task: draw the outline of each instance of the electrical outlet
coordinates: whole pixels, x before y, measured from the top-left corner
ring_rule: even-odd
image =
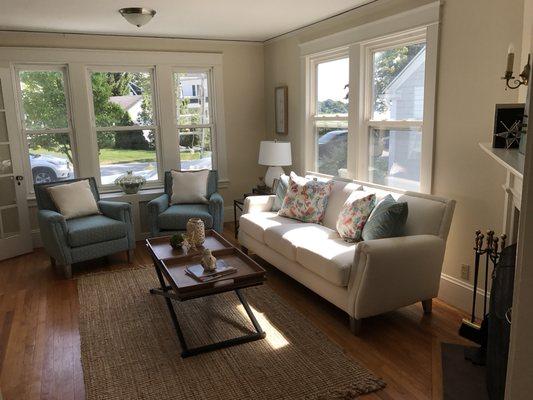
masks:
[[[470,279],[470,265],[464,264],[462,264],[461,267],[461,278],[464,280],[469,281]]]

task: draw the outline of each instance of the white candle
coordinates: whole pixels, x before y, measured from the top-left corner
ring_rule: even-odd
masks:
[[[507,67],[506,72],[511,72],[513,71],[514,63],[514,45],[511,43],[510,42],[508,49],[507,63]]]

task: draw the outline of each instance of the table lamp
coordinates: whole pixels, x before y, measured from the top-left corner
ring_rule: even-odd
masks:
[[[274,179],[279,178],[284,172],[281,166],[288,166],[292,164],[291,151],[291,146],[290,142],[266,141],[260,141],[259,159],[258,163],[261,165],[269,166],[268,167],[265,177],[265,184],[271,188],[273,184]]]

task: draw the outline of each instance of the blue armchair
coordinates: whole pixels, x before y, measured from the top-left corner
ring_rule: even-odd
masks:
[[[38,211],[38,219],[42,241],[45,248],[51,259],[52,265],[62,268],[67,279],[71,278],[72,274],[71,264],[96,258],[122,251],[127,251],[129,262],[135,247],[135,239],[130,204],[122,202],[101,201],[94,178],[82,178],[34,185]],[[83,179],[88,179],[94,196],[102,214],[83,217],[67,220],[58,211],[46,188],[51,186],[78,181]]]
[[[217,171],[211,170],[208,177],[207,194],[208,204],[184,204],[170,205],[170,201],[172,189],[172,179],[170,171],[165,171],[164,189],[166,193],[148,202],[148,209],[152,237],[171,233],[177,231],[185,231],[188,219],[194,217],[202,219],[207,229],[213,229],[218,232],[222,232],[223,226],[223,197],[217,192],[218,184],[218,175]]]

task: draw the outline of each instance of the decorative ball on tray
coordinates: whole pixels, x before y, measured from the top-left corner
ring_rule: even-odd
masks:
[[[146,182],[145,178],[139,175],[133,175],[133,171],[129,170],[123,175],[119,177],[115,180],[115,184],[121,188],[126,194],[136,194]]]
[[[184,243],[185,239],[184,235],[181,233],[177,233],[173,235],[172,235],[170,239],[170,244],[173,249],[181,249]]]

